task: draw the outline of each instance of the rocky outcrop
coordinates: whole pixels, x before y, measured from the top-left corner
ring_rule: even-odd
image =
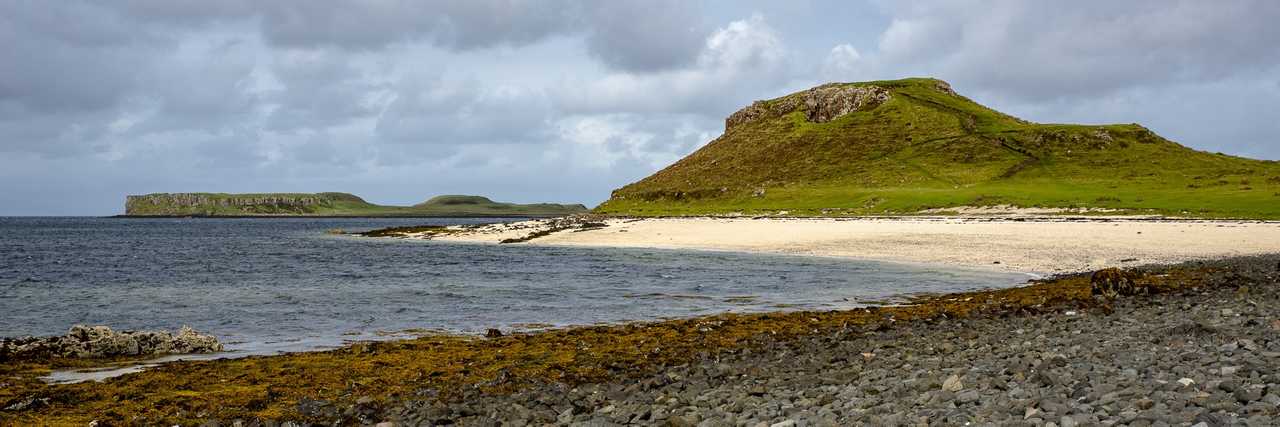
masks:
[[[125,213],[131,215],[183,214],[218,208],[235,208],[243,210],[250,210],[263,208],[286,211],[310,211],[317,207],[331,206],[334,199],[324,194],[244,195],[228,195],[201,193],[157,193],[153,194],[127,196]]]
[[[800,104],[800,98],[793,96],[789,96],[777,100],[769,101],[755,101],[749,106],[739,110],[726,118],[726,132],[738,126],[764,119],[779,117],[794,111]]]
[[[808,122],[823,123],[853,112],[872,109],[889,100],[891,96],[889,90],[879,86],[869,85],[828,84],[813,88],[801,93],[769,101],[757,101],[729,116],[726,120],[726,132],[738,126],[764,119],[779,117],[799,110],[805,112]],[[945,91],[951,91],[948,85]]]
[[[876,86],[820,86],[806,91],[805,98],[806,115],[810,122],[823,123],[852,112],[873,108],[881,104],[890,98],[889,90]]]
[[[957,96],[958,95],[949,84],[948,82],[940,80],[936,80],[934,84],[934,88],[939,91],[950,95]]]
[[[211,353],[223,351],[223,346],[214,336],[200,333],[184,325],[176,334],[165,331],[115,331],[106,326],[93,326],[77,325],[71,327],[66,336],[6,338],[0,339],[0,362],[8,360],[52,358],[97,358],[121,356],[146,356],[172,354]]]

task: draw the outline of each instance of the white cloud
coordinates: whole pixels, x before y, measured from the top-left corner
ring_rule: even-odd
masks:
[[[786,48],[779,32],[768,24],[763,16],[757,14],[747,19],[734,21],[714,31],[708,36],[695,64],[687,68],[646,74],[614,72],[584,84],[568,83],[557,91],[561,93],[560,103],[568,113],[697,113],[711,115],[725,115],[769,89],[774,89],[791,77],[788,62],[791,54]]]
[[[846,43],[837,45],[832,48],[823,62],[822,67],[821,74],[825,80],[834,81],[857,81],[863,78],[861,70],[863,66],[861,54],[852,46]]]

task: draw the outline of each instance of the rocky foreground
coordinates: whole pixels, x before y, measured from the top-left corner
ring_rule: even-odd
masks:
[[[721,315],[647,323],[558,329],[534,333],[492,334],[488,337],[430,336],[412,340],[353,344],[338,350],[224,360],[175,362],[98,383],[44,384],[30,375],[62,363],[0,365],[0,417],[0,425],[181,425],[185,426],[458,425],[992,425],[1276,425],[1280,407],[1280,255],[1066,276],[1015,288],[921,297],[911,305],[840,311]]]
[[[506,396],[474,396],[458,404],[407,404],[379,411],[357,406],[329,413],[323,402],[303,402],[300,409],[316,416],[371,422],[385,420],[396,425],[660,425],[693,426],[916,425],[996,425],[1273,426],[1280,422],[1280,266],[1273,257],[1228,261],[1236,271],[1205,288],[1148,296],[1121,298],[1107,306],[1034,315],[993,316],[973,319],[906,322],[891,326],[868,327],[774,343],[755,350],[740,350],[712,360],[676,367],[648,378],[569,387],[545,386]]]

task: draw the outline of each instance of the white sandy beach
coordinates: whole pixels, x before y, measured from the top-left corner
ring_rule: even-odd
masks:
[[[1280,223],[1241,221],[1181,221],[1114,219],[1008,218],[881,218],[845,219],[660,218],[635,220],[609,219],[606,228],[562,231],[521,244],[723,250],[858,258],[904,262],[937,263],[1042,274],[1077,272],[1115,266],[1132,266],[1280,252]],[[442,240],[496,243],[502,239],[525,236],[538,227],[538,220],[508,225],[491,226],[465,233],[436,238]]]

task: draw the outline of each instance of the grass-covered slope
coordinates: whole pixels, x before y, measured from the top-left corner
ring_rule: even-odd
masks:
[[[1197,151],[1162,138],[1138,124],[1080,125],[1030,123],[990,109],[953,92],[945,82],[933,79],[900,80],[826,85],[746,107],[726,120],[726,132],[699,150],[651,176],[615,191],[597,212],[636,215],[669,215],[787,213],[794,215],[838,215],[901,214],[963,206],[1013,205],[1023,207],[1115,209],[1125,213],[1202,217],[1280,218],[1280,163]]]
[[[581,205],[500,203],[478,196],[439,196],[420,204],[409,206],[387,206],[371,204],[357,196],[345,193],[266,193],[244,194],[209,193],[159,193],[137,196],[128,196],[125,216],[375,216],[554,216],[585,212],[587,207]]]

